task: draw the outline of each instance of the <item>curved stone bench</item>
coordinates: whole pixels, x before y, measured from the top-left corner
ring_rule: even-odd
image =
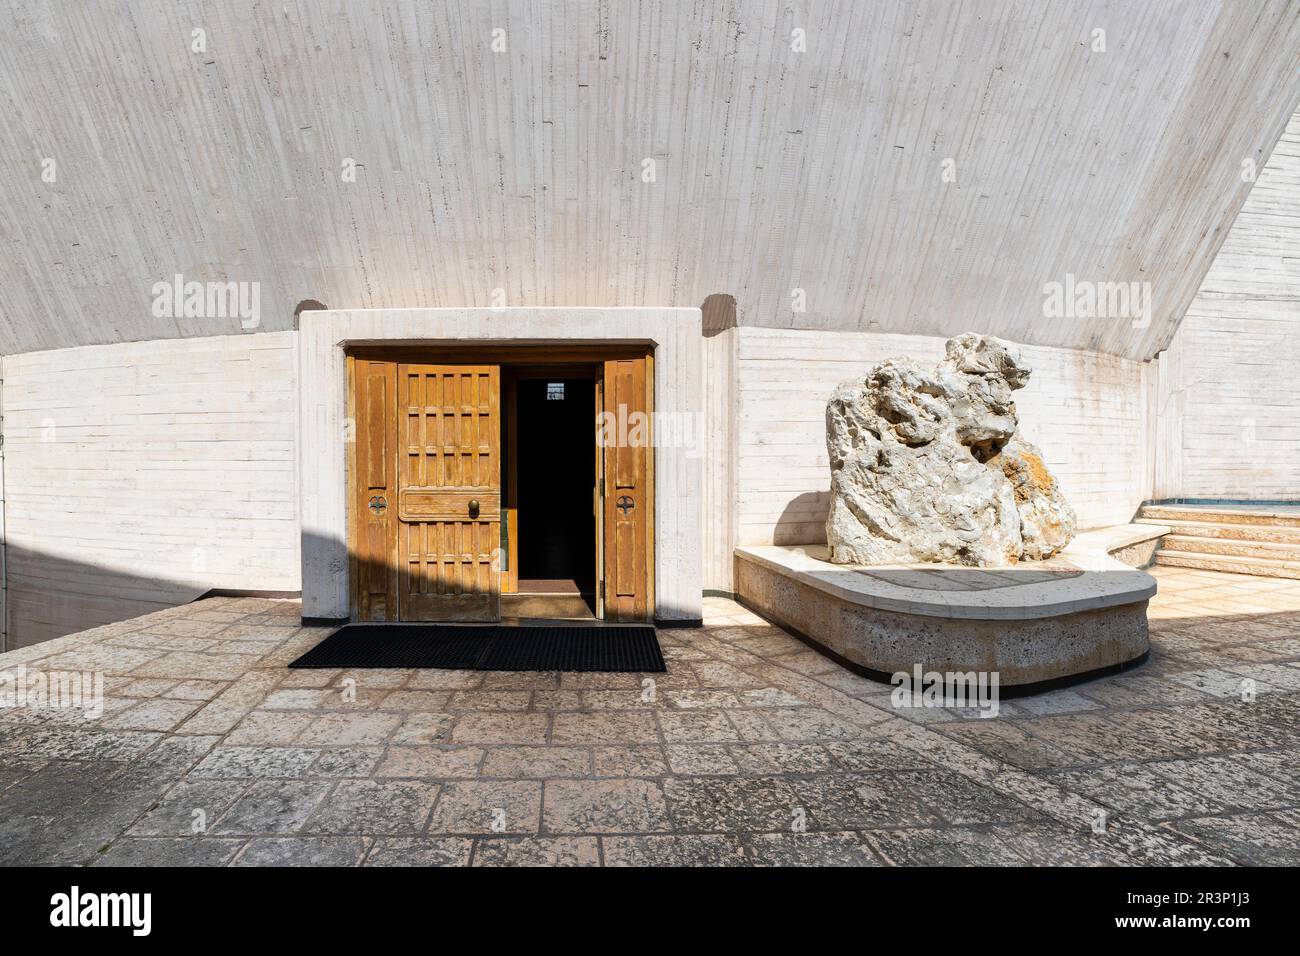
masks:
[[[737,597],[742,604],[827,651],[860,673],[882,680],[920,666],[923,671],[998,673],[1001,688],[1055,683],[1117,670],[1141,662],[1149,651],[1146,608],[1157,587],[1154,577],[1114,557],[1144,554],[1145,545],[1168,530],[1154,525],[1128,525],[1080,534],[1064,552],[1049,561],[987,569],[934,565],[860,567],[829,564],[824,545],[744,547],[735,550]]]

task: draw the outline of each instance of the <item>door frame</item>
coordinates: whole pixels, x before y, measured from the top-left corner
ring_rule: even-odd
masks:
[[[347,537],[349,560],[348,619],[359,621],[361,577],[357,570],[359,549],[357,539],[361,525],[356,484],[359,478],[358,444],[355,440],[357,416],[356,361],[361,360],[403,363],[463,365],[496,365],[501,367],[499,395],[504,440],[509,441],[514,409],[507,406],[506,382],[516,376],[507,376],[506,369],[531,372],[553,371],[558,374],[586,368],[600,383],[605,361],[620,359],[642,359],[645,363],[646,407],[650,424],[655,419],[655,347],[651,344],[584,344],[567,345],[514,343],[499,346],[433,343],[417,345],[361,345],[344,347],[347,419],[354,433],[345,457],[345,482]],[[646,550],[645,557],[646,621],[655,621],[656,595],[655,511],[656,507],[655,465],[656,449],[652,433],[646,455]],[[597,589],[606,581],[606,550],[603,539],[604,521],[596,521]],[[596,475],[603,489],[604,469],[596,462]],[[398,603],[390,620],[400,621],[402,612]],[[513,470],[515,458],[512,447],[508,466]],[[392,522],[398,520],[396,507],[390,510]],[[604,602],[599,602],[598,612],[603,619]],[[603,511],[603,501],[597,501],[598,515]],[[518,575],[511,561],[509,575]],[[393,594],[394,601],[400,602],[400,595]]]
[[[298,436],[295,468],[298,493],[296,546],[301,559],[302,618],[309,624],[330,625],[348,620],[350,582],[346,472],[348,445],[345,348],[359,347],[476,344],[485,348],[523,344],[563,347],[646,345],[654,347],[655,410],[672,428],[655,446],[655,618],[664,627],[694,627],[702,624],[704,588],[704,466],[711,456],[734,454],[734,445],[720,444],[705,415],[705,348],[699,307],[591,306],[452,307],[448,308],[380,308],[303,310],[297,317],[297,374],[288,386],[294,394]]]

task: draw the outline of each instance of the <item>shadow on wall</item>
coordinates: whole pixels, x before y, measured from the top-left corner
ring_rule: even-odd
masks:
[[[300,321],[300,316],[303,311],[326,311],[328,306],[316,299],[306,299],[299,302],[294,310],[293,315],[292,329],[298,332]]]
[[[6,602],[6,651],[15,649],[187,603],[215,590],[210,581],[149,575],[48,554],[9,544],[6,548],[7,581]],[[256,589],[254,581],[247,590],[225,591],[216,588],[216,593],[242,593],[284,596],[286,592],[272,592]],[[291,576],[297,578],[296,563]]]
[[[806,492],[798,494],[786,504],[773,529],[771,543],[775,545],[826,545],[825,524],[830,502],[830,490],[822,492]]]
[[[8,550],[7,651],[189,603],[205,595],[295,596],[299,593],[257,588],[258,581],[249,580],[244,587],[214,587],[214,581],[182,580],[133,572],[10,546]],[[330,556],[331,567],[335,566],[335,556],[364,582],[397,575],[396,567],[383,562],[353,559],[339,541],[305,533],[300,541],[305,554]],[[660,620],[696,621],[690,610],[661,603],[656,610]],[[284,579],[299,580],[300,565],[295,556],[292,568],[282,568]],[[380,583],[375,590],[387,590]]]
[[[10,544],[6,548],[7,580],[6,649],[11,650],[192,601],[208,590],[206,586],[189,582],[161,580],[156,577],[38,552]]]
[[[715,293],[706,297],[701,306],[701,330],[704,338],[710,338],[726,330],[737,326],[737,310],[735,298],[729,294]]]

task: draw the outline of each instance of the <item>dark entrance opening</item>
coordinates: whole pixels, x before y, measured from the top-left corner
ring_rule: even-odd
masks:
[[[580,596],[593,616],[595,612],[596,556],[593,491],[595,484],[595,387],[593,378],[519,378],[516,386],[516,498],[518,505],[518,563],[519,593],[567,594]]]

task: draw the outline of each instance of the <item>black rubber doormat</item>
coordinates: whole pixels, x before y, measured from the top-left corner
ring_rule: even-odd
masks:
[[[339,629],[289,665],[293,668],[422,668],[503,671],[628,672],[667,672],[653,626],[515,626],[427,624],[351,624]]]

